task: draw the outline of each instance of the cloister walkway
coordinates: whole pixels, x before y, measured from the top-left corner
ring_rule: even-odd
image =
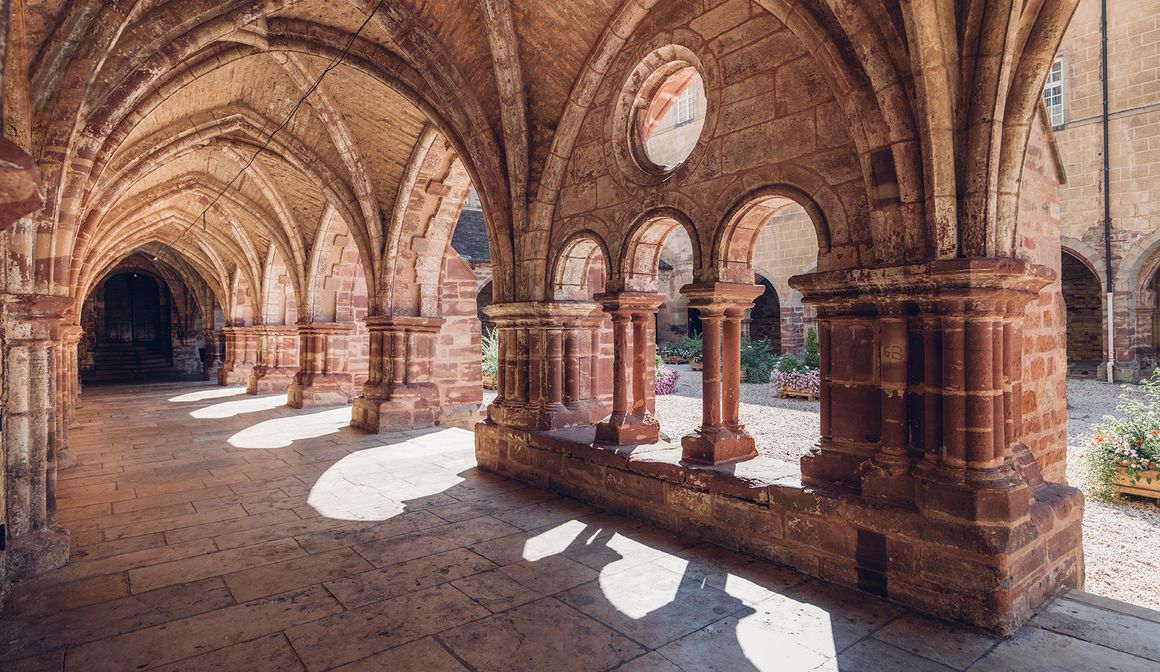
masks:
[[[483,472],[475,466],[471,432],[453,429],[372,436],[349,430],[350,407],[296,410],[284,406],[285,395],[247,397],[241,390],[197,383],[100,388],[86,392],[70,442],[80,464],[60,475],[58,519],[73,532],[72,564],[45,577],[16,586],[0,622],[0,667],[7,672],[30,670],[423,670],[618,670],[645,672],[717,670],[970,671],[1083,669],[1129,672],[1160,669],[1160,614],[1078,593],[1055,601],[1008,641],[936,621],[855,591],[840,588]]]

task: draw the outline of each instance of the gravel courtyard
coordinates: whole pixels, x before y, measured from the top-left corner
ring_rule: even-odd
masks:
[[[1084,540],[1088,591],[1160,610],[1160,550],[1154,542],[1160,537],[1160,506],[1149,500],[1126,497],[1122,503],[1106,503],[1088,498],[1085,511]],[[743,384],[741,418],[756,439],[759,450],[781,459],[796,461],[815,444],[819,431],[818,402],[772,399],[769,385]],[[1083,454],[1093,423],[1113,412],[1120,393],[1139,394],[1139,388],[1131,385],[1111,385],[1090,380],[1069,379],[1068,481],[1083,488]],[[657,415],[664,433],[675,441],[698,426],[701,416],[700,391],[702,377],[687,366],[675,366],[681,373],[677,393],[657,397]]]

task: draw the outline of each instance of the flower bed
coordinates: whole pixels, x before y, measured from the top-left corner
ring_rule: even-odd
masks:
[[[775,391],[784,397],[802,397],[812,400],[820,397],[820,372],[816,369],[786,371],[774,370],[770,379]]]
[[[679,371],[665,367],[658,367],[656,372],[655,391],[657,395],[665,395],[674,393],[676,391],[680,375]]]
[[[1160,498],[1160,422],[1160,369],[1141,385],[1147,399],[1141,400],[1123,396],[1116,408],[1117,416],[1107,416],[1093,428],[1093,434],[1086,457],[1087,472],[1086,483],[1091,495],[1101,499],[1117,498],[1122,494],[1132,494]]]

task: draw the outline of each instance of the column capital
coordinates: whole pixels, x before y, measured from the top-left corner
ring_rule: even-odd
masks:
[[[930,312],[960,312],[976,314],[982,311],[1004,312],[1013,307],[1018,311],[1037,296],[1040,290],[1055,279],[1055,273],[1047,267],[1012,258],[994,259],[971,258],[938,260],[917,264],[884,268],[827,271],[793,276],[789,285],[803,294],[803,302],[819,309],[844,313],[876,313],[897,311],[908,304]]]
[[[406,316],[379,316],[368,316],[363,320],[370,331],[435,333],[439,331],[446,321],[441,318]]]
[[[754,301],[764,293],[764,287],[755,284],[745,283],[701,282],[684,285],[679,292],[688,298],[688,307],[701,311],[702,318],[720,316],[731,311],[742,311],[752,308]]]
[[[325,322],[304,322],[300,321],[295,326],[300,334],[342,335],[350,334],[354,332],[355,326],[349,323]]]
[[[581,301],[547,301],[543,302],[515,302],[494,304],[484,309],[487,314],[498,326],[525,327],[554,326],[570,322],[577,322],[588,319],[598,307],[596,303]]]
[[[604,311],[610,314],[623,313],[649,313],[656,312],[666,299],[665,294],[646,292],[625,291],[597,294],[593,298],[601,306]]]

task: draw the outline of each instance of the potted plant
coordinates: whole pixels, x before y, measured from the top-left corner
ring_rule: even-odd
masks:
[[[1092,437],[1085,457],[1087,469],[1087,486],[1092,495],[1101,499],[1117,499],[1124,493],[1160,499],[1160,369],[1141,384],[1144,399],[1122,396],[1116,408],[1116,416],[1107,416],[1093,427]]]
[[[765,338],[754,340],[746,338],[741,340],[740,355],[740,361],[742,377],[742,381],[748,383],[764,383],[770,381],[772,373],[779,360],[778,356],[773,352],[770,342]]]
[[[682,364],[688,362],[688,356],[682,348],[678,345],[668,345],[661,348],[659,352],[663,363],[666,364]]]
[[[499,342],[498,335],[494,329],[485,331],[482,335],[481,344],[482,375],[483,387],[487,389],[497,389]]]
[[[702,358],[703,342],[701,333],[698,333],[694,335],[686,337],[679,345],[687,358],[691,369],[695,371],[702,370]]]

